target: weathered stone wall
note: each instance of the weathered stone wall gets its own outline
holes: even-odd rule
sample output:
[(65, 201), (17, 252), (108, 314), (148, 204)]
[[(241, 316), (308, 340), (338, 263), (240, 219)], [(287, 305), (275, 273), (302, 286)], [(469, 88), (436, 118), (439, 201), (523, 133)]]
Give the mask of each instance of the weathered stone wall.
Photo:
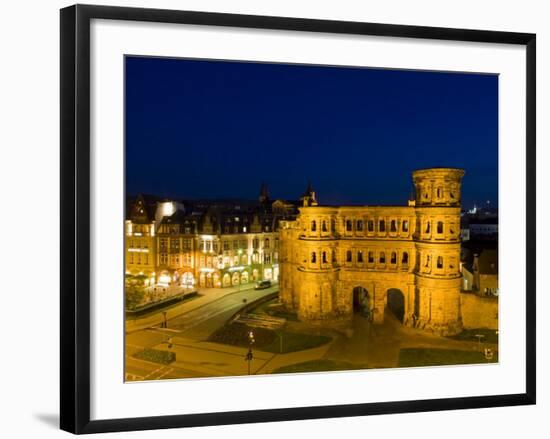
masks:
[(498, 297), (481, 297), (475, 294), (463, 292), (460, 296), (461, 311), (463, 327), (466, 329), (483, 328), (498, 330)]
[(462, 329), (459, 297), (462, 283), (460, 269), (460, 192), (463, 170), (448, 168), (436, 168), (416, 171), (413, 178), (417, 191), (416, 199), (407, 206), (328, 206), (310, 205), (302, 207), (296, 221), (282, 221), (280, 231), (280, 298), (286, 306), (297, 311), (300, 318), (312, 321), (351, 318), (353, 313), (353, 292), (355, 288), (364, 288), (369, 296), (373, 322), (383, 323), (388, 291), (396, 289), (402, 294), (404, 313), (402, 323), (444, 335), (456, 334)]

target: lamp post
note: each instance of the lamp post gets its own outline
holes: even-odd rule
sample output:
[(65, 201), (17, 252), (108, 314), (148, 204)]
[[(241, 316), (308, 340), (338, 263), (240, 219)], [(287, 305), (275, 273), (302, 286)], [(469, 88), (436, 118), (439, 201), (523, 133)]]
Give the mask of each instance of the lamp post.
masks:
[[(242, 277), (242, 271), (240, 272), (239, 281), (239, 286), (238, 290), (239, 292), (241, 291)], [(242, 260), (241, 262), (242, 249), (238, 249), (239, 260), (239, 264), (241, 264)]]
[(253, 355), (252, 348), (252, 344), (255, 342), (254, 337), (253, 331), (249, 331), (248, 335), (249, 347), (248, 351), (245, 357), (245, 361), (249, 362), (248, 363), (248, 375), (252, 374), (251, 373), (251, 363), (254, 357)]

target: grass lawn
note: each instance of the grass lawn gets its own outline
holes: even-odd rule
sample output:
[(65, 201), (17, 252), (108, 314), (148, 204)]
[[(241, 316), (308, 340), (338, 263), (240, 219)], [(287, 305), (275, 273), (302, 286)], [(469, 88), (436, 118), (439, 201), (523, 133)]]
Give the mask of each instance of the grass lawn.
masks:
[[(487, 363), (483, 352), (446, 349), (413, 348), (400, 349), (398, 367), (428, 366), (465, 364), (470, 364)], [(491, 362), (498, 362), (498, 353), (495, 354)]]
[(333, 371), (365, 369), (368, 367), (342, 361), (336, 361), (324, 359), (319, 359), (300, 363), (298, 363), (282, 367), (273, 371), (273, 373), (289, 373), (310, 372)]
[[(285, 353), (294, 352), (321, 346), (331, 341), (331, 337), (291, 332), (283, 330), (274, 330), (263, 328), (253, 328), (241, 323), (236, 322), (221, 328), (216, 331), (209, 337), (209, 341), (237, 346), (248, 347), (248, 332), (253, 330), (255, 342), (253, 348), (272, 353)], [(281, 349), (281, 336), (282, 338), (282, 352)]]
[(498, 335), (496, 330), (492, 330), (484, 328), (478, 328), (476, 329), (465, 329), (460, 333), (456, 335), (447, 337), (449, 338), (462, 341), (478, 341), (477, 335), (481, 335), (485, 336), (481, 339), (481, 343), (489, 343), (498, 344)]

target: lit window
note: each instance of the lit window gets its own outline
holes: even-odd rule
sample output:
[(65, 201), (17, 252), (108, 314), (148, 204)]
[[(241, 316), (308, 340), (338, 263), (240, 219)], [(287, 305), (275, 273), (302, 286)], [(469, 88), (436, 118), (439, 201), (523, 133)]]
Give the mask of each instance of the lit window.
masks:
[(379, 262), (383, 264), (385, 263), (385, 253), (383, 252), (381, 252), (379, 258)]

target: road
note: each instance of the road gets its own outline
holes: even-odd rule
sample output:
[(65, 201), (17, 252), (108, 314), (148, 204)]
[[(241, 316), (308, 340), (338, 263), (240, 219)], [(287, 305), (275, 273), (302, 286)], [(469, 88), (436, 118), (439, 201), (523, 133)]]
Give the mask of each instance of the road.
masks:
[(174, 318), (168, 321), (168, 328), (177, 331), (180, 336), (195, 340), (204, 340), (217, 329), (225, 324), (229, 318), (236, 313), (248, 303), (255, 301), (278, 291), (278, 285), (267, 289), (261, 290), (250, 289), (239, 292), (232, 293), (192, 311), (188, 312), (183, 315)]
[[(198, 306), (186, 312), (168, 319), (168, 328), (162, 328), (160, 322), (150, 327), (126, 334), (126, 381), (195, 377), (202, 377), (220, 374), (228, 365), (239, 374), (246, 373), (245, 363), (243, 359), (245, 352), (242, 348), (226, 347), (205, 342), (209, 335), (224, 324), (236, 313), (248, 303), (277, 292), (279, 286), (275, 286), (262, 290), (249, 289), (240, 291), (231, 291), (225, 295)], [(169, 366), (164, 366), (154, 363), (136, 359), (131, 356), (142, 349), (155, 347), (163, 349), (168, 349), (168, 339), (172, 344), (171, 350), (177, 353), (177, 361)], [(271, 355), (262, 358), (267, 361)], [(262, 353), (256, 359), (261, 360)], [(156, 314), (162, 315), (162, 311)]]

